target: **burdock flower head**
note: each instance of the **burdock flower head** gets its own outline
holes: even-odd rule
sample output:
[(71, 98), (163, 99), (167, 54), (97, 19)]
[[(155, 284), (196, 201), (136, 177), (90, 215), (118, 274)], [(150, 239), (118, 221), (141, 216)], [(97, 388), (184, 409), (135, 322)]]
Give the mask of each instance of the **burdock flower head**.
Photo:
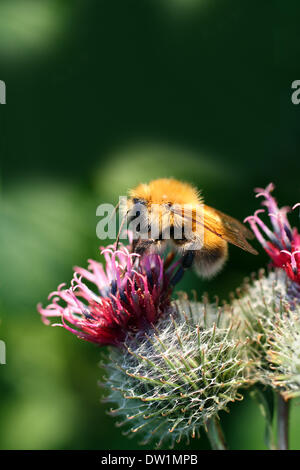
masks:
[(248, 383), (247, 341), (243, 341), (238, 338), (238, 324), (233, 324), (230, 316), (220, 312), (215, 304), (182, 301), (172, 302), (173, 310), (169, 318), (161, 318), (155, 328), (148, 335), (138, 336), (132, 341), (127, 341), (122, 355), (119, 349), (112, 350), (110, 361), (106, 361), (107, 376), (104, 380), (104, 386), (110, 391), (106, 401), (114, 404), (111, 414), (119, 418), (119, 425), (126, 429), (125, 434), (132, 436), (136, 433), (141, 436), (141, 443), (146, 444), (153, 441), (158, 448), (164, 443), (169, 443), (171, 447), (186, 437), (188, 443), (190, 438), (199, 437), (199, 431), (203, 426), (214, 448), (223, 448), (224, 442), (219, 441), (218, 415), (220, 411), (226, 410), (229, 403), (241, 399), (240, 388)]
[(238, 298), (231, 303), (233, 314), (241, 318), (243, 325), (242, 329), (244, 336), (251, 339), (248, 350), (249, 356), (255, 359), (256, 367), (252, 369), (254, 379), (272, 387), (279, 392), (286, 398), (290, 398), (294, 396), (300, 396), (300, 304), (296, 302), (291, 303), (287, 292), (290, 281), (282, 270), (278, 269), (265, 274), (261, 269), (258, 278), (246, 279), (242, 287), (237, 290)]
[(264, 197), (263, 205), (267, 208), (272, 227), (272, 230), (261, 220), (260, 215), (264, 210), (257, 210), (254, 215), (247, 218), (254, 233), (271, 259), (271, 270), (266, 273), (262, 270), (257, 278), (247, 279), (241, 289), (237, 290), (239, 299), (232, 301), (233, 312), (244, 320), (244, 331), (251, 339), (253, 345), (249, 349), (258, 360), (257, 375), (257, 380), (270, 385), (287, 398), (300, 394), (300, 354), (299, 350), (300, 326), (300, 237), (297, 228), (291, 228), (287, 217), (288, 207), (279, 208), (275, 199), (271, 196), (274, 186), (270, 183), (266, 189), (256, 189), (257, 197)]
[(88, 269), (75, 267), (73, 279), (70, 288), (65, 288), (65, 284), (61, 284), (58, 289), (50, 294), (51, 303), (44, 309), (39, 303), (38, 309), (45, 323), (49, 324), (51, 319), (59, 317), (62, 323), (58, 324), (81, 338), (102, 345), (112, 345), (119, 346), (128, 335), (133, 335), (140, 331), (145, 331), (169, 310), (172, 287), (172, 277), (176, 268), (176, 263), (171, 264), (168, 268), (164, 267), (164, 259), (157, 254), (140, 256), (129, 252), (128, 248), (121, 246), (117, 251), (113, 245), (101, 250), (105, 258), (105, 266), (98, 262), (90, 259)]

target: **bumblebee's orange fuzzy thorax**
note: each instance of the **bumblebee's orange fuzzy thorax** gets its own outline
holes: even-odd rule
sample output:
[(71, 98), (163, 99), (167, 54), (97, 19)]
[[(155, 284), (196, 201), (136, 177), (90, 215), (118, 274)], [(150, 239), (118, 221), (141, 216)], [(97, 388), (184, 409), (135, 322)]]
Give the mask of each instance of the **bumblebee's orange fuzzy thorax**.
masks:
[(130, 197), (144, 200), (148, 203), (155, 204), (162, 204), (167, 203), (185, 205), (185, 204), (196, 205), (202, 202), (201, 198), (197, 189), (187, 183), (183, 183), (174, 179), (163, 178), (161, 179), (154, 180), (147, 184), (140, 184), (130, 192)]

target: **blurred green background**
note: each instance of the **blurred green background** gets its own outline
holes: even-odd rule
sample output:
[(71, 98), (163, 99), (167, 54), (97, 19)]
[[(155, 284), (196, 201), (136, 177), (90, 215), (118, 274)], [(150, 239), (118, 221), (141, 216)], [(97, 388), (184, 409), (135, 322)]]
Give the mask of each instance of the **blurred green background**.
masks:
[[(300, 78), (299, 1), (290, 0), (288, 6), (282, 1), (252, 0), (37, 0), (0, 0), (0, 78), (7, 84), (7, 104), (0, 107), (0, 337), (7, 344), (7, 364), (0, 367), (0, 449), (138, 449), (138, 439), (128, 440), (114, 426), (114, 420), (105, 414), (107, 408), (99, 400), (103, 392), (96, 386), (102, 372), (97, 365), (103, 353), (97, 347), (79, 340), (62, 329), (44, 327), (36, 311), (36, 304), (41, 301), (46, 305), (48, 293), (72, 277), (72, 265), (85, 265), (88, 257), (99, 259), (98, 247), (101, 243), (96, 237), (96, 206), (104, 201), (114, 203), (133, 185), (153, 178), (171, 176), (190, 181), (202, 189), (207, 203), (242, 220), (259, 206), (252, 189), (274, 181), (281, 206), (299, 201), (300, 108), (291, 103), (291, 82)], [(194, 289), (225, 297), (252, 271), (266, 264), (266, 255), (255, 257), (231, 247), (230, 260), (223, 272), (212, 282), (200, 282), (191, 271), (178, 287), (187, 291)], [(263, 421), (255, 405), (246, 397), (243, 403), (232, 405), (230, 414), (222, 416), (229, 446), (234, 449), (263, 449)], [(292, 415), (291, 448), (300, 449), (300, 408), (294, 405)], [(200, 441), (192, 442), (191, 449), (208, 448), (204, 434)]]

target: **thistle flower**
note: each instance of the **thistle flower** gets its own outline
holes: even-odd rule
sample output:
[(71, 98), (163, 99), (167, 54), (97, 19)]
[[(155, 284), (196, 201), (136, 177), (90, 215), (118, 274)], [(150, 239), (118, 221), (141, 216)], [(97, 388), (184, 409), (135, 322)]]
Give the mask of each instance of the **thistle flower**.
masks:
[(253, 275), (251, 280), (247, 278), (242, 287), (237, 290), (238, 298), (232, 301), (230, 308), (233, 315), (240, 317), (242, 323), (241, 330), (244, 336), (251, 339), (248, 346), (248, 353), (255, 366), (251, 370), (253, 380), (269, 385), (287, 398), (300, 395), (300, 305), (297, 298), (293, 303), (287, 294), (291, 289), (290, 287), (293, 283), (282, 269), (276, 269), (265, 275), (264, 270), (260, 271), (258, 279)]
[[(242, 288), (238, 290), (240, 298), (232, 304), (235, 314), (240, 315), (244, 318), (245, 332), (252, 340), (251, 352), (259, 361), (259, 366), (256, 371), (257, 380), (271, 386), (287, 399), (300, 394), (300, 355), (299, 350), (300, 340), (300, 236), (296, 227), (292, 229), (286, 216), (290, 209), (286, 207), (278, 208), (277, 201), (270, 195), (274, 188), (274, 184), (269, 184), (266, 189), (256, 189), (257, 197), (264, 197), (263, 205), (267, 207), (268, 213), (272, 226), (272, 230), (258, 217), (264, 210), (257, 210), (254, 215), (247, 218), (254, 233), (271, 259), (274, 270), (267, 275), (261, 272), (258, 280), (252, 279), (252, 283), (246, 282)], [(296, 204), (293, 209), (300, 205)]]
[(61, 318), (62, 323), (52, 326), (62, 326), (79, 337), (99, 345), (120, 345), (128, 333), (133, 335), (140, 330), (144, 331), (157, 321), (168, 312), (172, 288), (172, 279), (177, 263), (173, 263), (166, 270), (162, 257), (156, 254), (145, 255), (141, 258), (137, 254), (129, 252), (128, 248), (121, 246), (117, 251), (112, 245), (101, 250), (105, 258), (105, 268), (101, 263), (90, 259), (88, 269), (74, 267), (74, 275), (70, 288), (66, 289), (65, 284), (61, 284), (58, 289), (50, 294), (51, 303), (44, 309), (39, 303), (38, 310), (42, 316), (44, 323), (49, 324), (51, 319), (57, 317)]
[(244, 337), (251, 337), (251, 344), (255, 346), (254, 351), (260, 355), (260, 364), (266, 365), (266, 352), (268, 332), (273, 327), (275, 316), (281, 315), (290, 310), (290, 304), (287, 300), (286, 295), (290, 281), (283, 271), (278, 269), (271, 271), (266, 275), (265, 270), (260, 269), (257, 279), (255, 274), (252, 274), (251, 278), (246, 278), (240, 288), (236, 289), (236, 297), (231, 293), (232, 300), (229, 306), (229, 310), (231, 311), (233, 316), (239, 317), (242, 324), (241, 331)]
[(296, 309), (287, 311), (282, 315), (276, 315), (274, 323), (268, 333), (268, 341), (267, 358), (270, 365), (266, 375), (266, 381), (270, 383), (273, 388), (281, 389), (281, 393), (286, 400), (292, 398), (300, 396), (300, 309), (297, 305)]
[[(263, 209), (256, 210), (255, 214), (245, 219), (250, 225), (256, 237), (270, 257), (272, 261), (273, 266), (284, 270), (290, 279), (295, 282), (294, 291), (300, 296), (300, 235), (297, 228), (291, 228), (286, 214), (290, 211), (290, 207), (285, 207), (279, 208), (276, 201), (270, 193), (274, 190), (274, 186), (271, 182), (265, 189), (258, 188), (255, 190), (257, 193), (256, 197), (264, 197), (262, 205), (267, 208), (272, 227), (272, 230), (261, 220), (260, 215), (266, 211)], [(293, 210), (300, 205), (299, 203), (293, 206)]]
[(171, 442), (171, 447), (185, 437), (188, 443), (190, 437), (199, 437), (199, 431), (202, 426), (207, 430), (211, 421), (218, 417), (219, 411), (226, 410), (229, 402), (242, 399), (239, 389), (248, 382), (248, 362), (246, 352), (246, 343), (237, 339), (236, 330), (239, 325), (233, 325), (229, 316), (219, 314), (216, 306), (178, 301), (172, 303), (172, 313), (169, 318), (161, 318), (155, 328), (147, 335), (138, 335), (134, 340), (130, 339), (126, 341), (126, 351), (113, 350), (110, 359), (105, 366), (108, 374), (103, 385), (110, 391), (105, 401), (114, 403), (118, 406), (109, 413), (122, 419), (117, 425), (126, 427), (125, 435), (133, 436), (135, 432), (143, 437), (142, 445), (153, 440), (158, 448), (165, 442)]

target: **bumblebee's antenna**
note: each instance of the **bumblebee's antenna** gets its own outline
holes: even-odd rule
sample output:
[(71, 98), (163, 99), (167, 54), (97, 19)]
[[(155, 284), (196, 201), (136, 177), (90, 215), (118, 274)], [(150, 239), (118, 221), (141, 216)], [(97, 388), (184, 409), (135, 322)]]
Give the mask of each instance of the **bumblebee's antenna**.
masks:
[(123, 227), (129, 211), (126, 211), (126, 212), (123, 216), (120, 226), (118, 234), (116, 240), (116, 249), (115, 247), (116, 251), (118, 249), (119, 241), (121, 233)]
[(117, 211), (119, 208), (121, 200), (120, 202), (120, 199), (118, 203), (117, 203), (109, 217), (108, 221), (110, 221), (113, 216)]

